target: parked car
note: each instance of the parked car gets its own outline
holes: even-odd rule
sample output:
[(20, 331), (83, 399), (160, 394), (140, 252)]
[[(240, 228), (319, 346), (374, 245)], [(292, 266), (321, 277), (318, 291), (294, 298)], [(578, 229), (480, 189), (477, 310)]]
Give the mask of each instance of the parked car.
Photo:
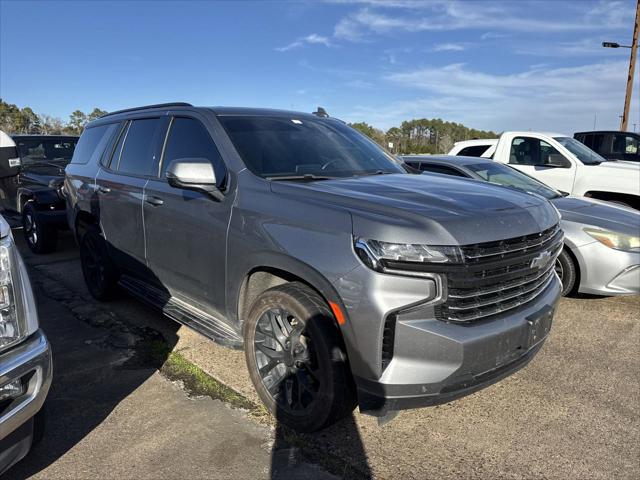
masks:
[(605, 202), (579, 197), (566, 196), (531, 177), (509, 166), (481, 158), (454, 156), (403, 156), (403, 160), (410, 166), (424, 172), (470, 178), (490, 182), (542, 196), (550, 201), (561, 213), (561, 227), (565, 234), (564, 247), (556, 261), (556, 271), (563, 285), (563, 295), (575, 292), (603, 295), (629, 295), (640, 294), (640, 212)]
[(43, 433), (43, 419), (41, 408), (50, 387), (52, 375), (51, 349), (45, 335), (39, 328), (35, 300), (25, 265), (14, 243), (11, 231), (7, 222), (0, 215), (0, 475), (26, 455), (32, 444), (40, 440)]
[(446, 402), (495, 382), (524, 366), (537, 353), (550, 328), (561, 286), (552, 266), (563, 245), (558, 213), (545, 199), (479, 182), (407, 174), (394, 157), (337, 119), (296, 112), (241, 108), (209, 108), (173, 104), (138, 108), (110, 114), (88, 124), (65, 174), (68, 221), (79, 243), (84, 277), (91, 295), (100, 300), (109, 298), (118, 284), (162, 309), (167, 315), (226, 345), (243, 348), (251, 378), (262, 401), (281, 423), (302, 431), (315, 431), (349, 415), (357, 403), (362, 411), (385, 417), (398, 410)]
[(78, 136), (48, 135), (14, 135), (10, 137), (3, 133), (0, 137), (6, 146), (5, 156), (0, 156), (0, 208), (6, 216), (19, 215), (25, 238), (30, 249), (37, 254), (48, 253), (55, 250), (57, 243), (57, 230), (67, 228), (64, 196), (62, 190), (64, 178), (64, 168), (71, 158), (78, 140)]
[(463, 149), (471, 145), (479, 148), (482, 143), (488, 148), (480, 156), (502, 163), (508, 164), (558, 190), (576, 196), (584, 196), (626, 205), (640, 210), (640, 164), (630, 162), (608, 161), (581, 143), (574, 139), (561, 134), (533, 132), (504, 132), (499, 139), (474, 140), (472, 144), (467, 141), (456, 143), (448, 155), (461, 155)]
[(590, 131), (575, 133), (573, 137), (606, 159), (640, 162), (640, 135), (636, 133), (616, 131)]

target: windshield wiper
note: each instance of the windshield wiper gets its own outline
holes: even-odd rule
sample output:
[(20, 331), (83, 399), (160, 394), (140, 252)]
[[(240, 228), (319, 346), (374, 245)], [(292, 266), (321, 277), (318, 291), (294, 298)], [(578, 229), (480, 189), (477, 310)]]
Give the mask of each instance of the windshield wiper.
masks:
[(290, 175), (274, 176), (266, 177), (267, 180), (273, 180), (302, 181), (330, 180), (331, 180), (339, 177), (326, 176), (311, 174), (303, 174), (301, 175)]
[(392, 172), (386, 172), (382, 170), (378, 170), (374, 172), (368, 172), (356, 175), (353, 175), (357, 177), (366, 176), (381, 175), (392, 174)]

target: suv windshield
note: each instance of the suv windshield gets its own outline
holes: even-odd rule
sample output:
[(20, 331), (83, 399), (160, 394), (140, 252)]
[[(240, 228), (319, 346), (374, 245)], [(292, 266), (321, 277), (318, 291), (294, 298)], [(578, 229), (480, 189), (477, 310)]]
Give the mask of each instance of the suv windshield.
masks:
[(302, 179), (310, 180), (384, 173), (405, 173), (404, 169), (389, 155), (374, 143), (338, 120), (303, 117), (261, 116), (220, 116), (219, 119), (247, 167), (255, 174), (265, 178)]
[(30, 164), (42, 162), (60, 161), (66, 163), (71, 160), (76, 145), (78, 141), (78, 137), (62, 137), (33, 136), (29, 137), (13, 137), (18, 149), (19, 155), (23, 164)]
[(596, 165), (607, 161), (607, 160), (580, 142), (570, 137), (554, 137), (554, 139), (572, 153), (583, 163), (589, 165)]
[(481, 163), (477, 164), (465, 165), (465, 167), (477, 174), (483, 179), (489, 182), (505, 186), (523, 191), (540, 195), (547, 199), (551, 199), (561, 197), (561, 194), (540, 182), (517, 170), (506, 165), (490, 163)]

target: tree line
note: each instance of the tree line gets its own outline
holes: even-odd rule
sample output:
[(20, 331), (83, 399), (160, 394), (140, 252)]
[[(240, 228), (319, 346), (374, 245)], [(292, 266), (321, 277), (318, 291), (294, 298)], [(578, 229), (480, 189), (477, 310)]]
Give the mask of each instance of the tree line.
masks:
[(349, 125), (366, 135), (380, 145), (398, 154), (436, 154), (447, 153), (453, 146), (455, 142), (465, 140), (477, 138), (497, 138), (498, 134), (492, 131), (476, 130), (454, 122), (449, 122), (438, 119), (423, 119), (404, 120), (399, 127), (393, 127), (385, 131), (376, 128), (364, 122), (351, 123)]
[[(376, 128), (364, 122), (351, 123), (350, 126), (358, 130), (380, 145), (398, 154), (427, 153), (435, 154), (448, 152), (455, 142), (475, 138), (495, 138), (499, 135), (491, 131), (476, 130), (454, 122), (449, 122), (438, 119), (423, 119), (404, 120), (399, 127), (393, 127), (385, 131)], [(37, 114), (29, 107), (20, 108), (13, 104), (8, 103), (0, 99), (0, 129), (6, 133), (23, 134), (63, 134), (80, 135), (86, 123), (108, 113), (96, 107), (88, 114), (78, 110), (73, 111), (66, 122), (58, 118), (43, 114)]]
[(51, 135), (60, 134), (77, 135), (81, 134), (85, 124), (109, 112), (96, 107), (89, 114), (85, 113), (80, 110), (76, 110), (70, 114), (69, 119), (65, 122), (59, 118), (44, 114), (37, 114), (29, 107), (20, 108), (13, 104), (8, 103), (0, 98), (0, 130), (12, 134), (40, 134)]

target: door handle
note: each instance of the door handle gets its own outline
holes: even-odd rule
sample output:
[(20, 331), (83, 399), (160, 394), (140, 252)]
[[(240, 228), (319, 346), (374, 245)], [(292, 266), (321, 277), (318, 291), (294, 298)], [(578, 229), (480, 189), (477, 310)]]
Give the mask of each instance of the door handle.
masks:
[(160, 198), (153, 196), (146, 196), (145, 199), (146, 202), (154, 206), (159, 206), (163, 205), (164, 201)]
[(97, 187), (98, 192), (101, 193), (110, 193), (111, 191), (112, 190), (108, 187), (103, 186), (99, 185)]

